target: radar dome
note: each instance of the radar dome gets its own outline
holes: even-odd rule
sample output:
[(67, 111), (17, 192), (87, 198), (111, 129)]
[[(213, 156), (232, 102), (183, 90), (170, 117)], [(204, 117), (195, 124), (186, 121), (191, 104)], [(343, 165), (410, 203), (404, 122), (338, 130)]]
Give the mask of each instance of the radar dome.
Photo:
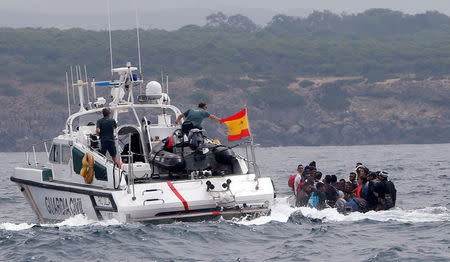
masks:
[(162, 96), (162, 87), (160, 83), (156, 81), (150, 81), (146, 86), (146, 96), (151, 99), (160, 99)]

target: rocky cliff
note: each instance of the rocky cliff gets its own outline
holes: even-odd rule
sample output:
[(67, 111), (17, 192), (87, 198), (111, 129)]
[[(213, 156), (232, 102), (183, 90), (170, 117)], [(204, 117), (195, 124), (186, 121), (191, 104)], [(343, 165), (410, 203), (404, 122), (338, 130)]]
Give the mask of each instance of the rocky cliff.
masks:
[[(218, 84), (212, 76), (203, 77), (179, 77), (170, 83), (171, 96), (174, 103), (183, 110), (194, 106), (201, 100), (208, 102), (208, 111), (220, 117), (226, 117), (235, 113), (244, 107), (248, 107), (251, 129), (255, 137), (256, 142), (264, 146), (295, 145), (344, 145), (367, 144), (429, 143), (450, 142), (450, 81), (446, 79), (429, 79), (418, 81), (411, 78), (393, 79), (371, 84), (359, 77), (339, 78), (297, 78), (281, 84), (279, 89), (266, 80), (243, 77), (238, 80), (225, 80)], [(30, 144), (46, 138), (51, 138), (62, 132), (67, 114), (66, 98), (63, 86), (31, 84), (22, 86), (8, 78), (8, 86), (17, 91), (11, 92), (3, 90), (0, 94), (0, 120), (0, 151), (22, 151)], [(215, 122), (206, 120), (205, 127), (211, 136), (226, 141), (226, 127)]]

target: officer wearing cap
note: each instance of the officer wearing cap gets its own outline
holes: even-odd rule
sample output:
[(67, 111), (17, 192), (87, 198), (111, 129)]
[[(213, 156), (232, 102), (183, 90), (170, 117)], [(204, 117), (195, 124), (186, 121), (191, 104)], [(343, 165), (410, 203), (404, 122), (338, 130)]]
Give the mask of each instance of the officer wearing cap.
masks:
[(112, 159), (116, 164), (118, 163), (114, 135), (114, 129), (117, 128), (117, 124), (115, 120), (110, 117), (111, 112), (108, 108), (104, 108), (102, 111), (104, 117), (98, 120), (96, 126), (96, 133), (100, 138), (101, 146), (100, 153), (105, 155), (108, 151)]

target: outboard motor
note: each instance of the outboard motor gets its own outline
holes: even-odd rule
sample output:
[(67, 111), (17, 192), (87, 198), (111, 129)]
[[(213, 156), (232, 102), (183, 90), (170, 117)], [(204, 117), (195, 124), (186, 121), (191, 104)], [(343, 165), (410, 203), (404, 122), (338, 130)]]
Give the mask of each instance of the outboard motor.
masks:
[(200, 150), (200, 148), (204, 143), (205, 132), (206, 131), (195, 128), (194, 128), (189, 131), (188, 140), (189, 144), (194, 151), (199, 152)]

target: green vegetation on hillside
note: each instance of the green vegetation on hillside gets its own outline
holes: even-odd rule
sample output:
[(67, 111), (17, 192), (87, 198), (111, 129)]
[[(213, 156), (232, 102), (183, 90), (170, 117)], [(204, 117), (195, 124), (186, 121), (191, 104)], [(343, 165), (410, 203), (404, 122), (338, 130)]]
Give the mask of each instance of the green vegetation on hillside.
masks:
[[(397, 74), (413, 73), (421, 77), (448, 75), (450, 68), (450, 18), (438, 12), (430, 12), (414, 15), (407, 15), (400, 12), (383, 9), (372, 9), (362, 13), (342, 16), (327, 12), (315, 12), (305, 18), (299, 18), (282, 15), (275, 16), (267, 26), (261, 28), (257, 26), (248, 18), (238, 15), (228, 17), (220, 13), (208, 16), (207, 25), (202, 27), (190, 25), (175, 31), (155, 30), (143, 30), (141, 36), (144, 73), (148, 77), (155, 76), (163, 69), (175, 75), (248, 75), (253, 78), (265, 77), (269, 78), (280, 75), (291, 76), (363, 76), (372, 81), (382, 80)], [(0, 28), (0, 74), (7, 76), (17, 75), (22, 81), (51, 82), (62, 82), (65, 70), (69, 64), (87, 64), (90, 74), (98, 79), (107, 77), (109, 65), (108, 37), (106, 32), (91, 31), (80, 29), (61, 30), (57, 29), (20, 29)], [(113, 39), (114, 65), (121, 66), (129, 60), (137, 65), (136, 50), (136, 38), (134, 30), (117, 30), (112, 32)]]
[(275, 109), (282, 109), (294, 107), (301, 107), (306, 103), (303, 97), (296, 93), (286, 88), (278, 87), (263, 87), (254, 92), (251, 93), (251, 101), (253, 101), (254, 105), (261, 108), (267, 107)]
[(16, 88), (8, 83), (4, 83), (0, 84), (0, 95), (9, 97), (13, 97), (21, 95), (24, 92), (21, 90)]

